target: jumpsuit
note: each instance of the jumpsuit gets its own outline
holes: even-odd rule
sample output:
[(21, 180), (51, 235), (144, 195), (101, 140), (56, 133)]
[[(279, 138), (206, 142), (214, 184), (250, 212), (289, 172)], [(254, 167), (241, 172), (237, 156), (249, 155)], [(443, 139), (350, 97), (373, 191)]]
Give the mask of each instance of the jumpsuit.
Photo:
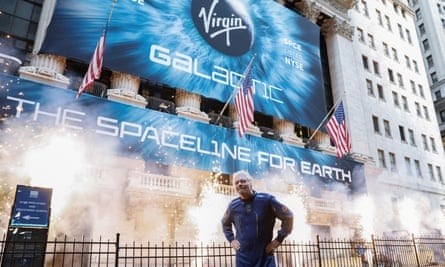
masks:
[[(252, 199), (244, 200), (239, 197), (234, 199), (230, 202), (222, 220), (223, 231), (226, 239), (230, 242), (236, 239), (240, 242), (240, 247), (236, 252), (236, 267), (275, 267), (275, 258), (273, 253), (267, 254), (265, 250), (266, 246), (272, 241), (274, 225), (277, 217), (281, 220), (281, 228), (277, 234), (276, 240), (281, 243), (284, 239), (292, 230), (293, 218), (293, 214), (286, 206), (282, 204), (272, 195), (265, 193), (258, 193), (254, 191)], [(234, 234), (232, 226), (236, 227)]]

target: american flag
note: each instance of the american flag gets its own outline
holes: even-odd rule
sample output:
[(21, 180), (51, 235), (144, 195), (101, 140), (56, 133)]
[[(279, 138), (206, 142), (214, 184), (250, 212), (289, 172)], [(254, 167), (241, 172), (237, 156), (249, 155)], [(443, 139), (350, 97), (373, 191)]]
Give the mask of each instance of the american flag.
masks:
[(252, 64), (250, 64), (247, 69), (246, 74), (242, 82), (240, 89), (239, 89), (235, 99), (235, 106), (238, 114), (239, 120), (239, 136), (242, 137), (247, 129), (254, 119), (254, 111), (253, 88), (253, 84), (251, 72), (252, 68)]
[(337, 155), (338, 158), (342, 158), (344, 155), (348, 154), (351, 150), (351, 144), (349, 134), (346, 123), (345, 118), (344, 109), (341, 101), (334, 113), (328, 122), (326, 126), (327, 131), (330, 136), (336, 147)]
[(92, 58), (87, 71), (78, 90), (78, 92), (76, 98), (79, 98), (83, 92), (87, 89), (92, 85), (93, 85), (95, 79), (99, 79), (101, 74), (102, 66), (106, 35), (106, 31), (104, 31), (101, 37), (98, 42), (96, 47)]

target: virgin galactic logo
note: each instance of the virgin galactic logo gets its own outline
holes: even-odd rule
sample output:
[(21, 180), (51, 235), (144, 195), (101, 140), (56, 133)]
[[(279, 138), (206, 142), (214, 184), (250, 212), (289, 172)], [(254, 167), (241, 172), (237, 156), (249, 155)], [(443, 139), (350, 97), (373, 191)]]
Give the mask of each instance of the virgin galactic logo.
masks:
[(227, 55), (234, 56), (239, 56), (249, 51), (253, 44), (254, 37), (253, 24), (247, 11), (245, 4), (239, 0), (192, 0), (191, 11), (192, 18), (196, 28), (205, 41), (211, 46), (217, 50)]

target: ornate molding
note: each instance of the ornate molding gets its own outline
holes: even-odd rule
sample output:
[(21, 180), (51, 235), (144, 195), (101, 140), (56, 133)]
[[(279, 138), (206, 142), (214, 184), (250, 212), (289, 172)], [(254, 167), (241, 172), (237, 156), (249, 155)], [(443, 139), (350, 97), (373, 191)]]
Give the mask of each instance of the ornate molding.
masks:
[(357, 0), (323, 0), (325, 1), (331, 6), (338, 10), (339, 11), (346, 14), (350, 8), (351, 9), (357, 2)]
[(329, 19), (325, 20), (321, 28), (322, 31), (325, 36), (331, 34), (338, 34), (342, 36), (351, 41), (352, 41), (354, 32), (354, 27), (350, 25), (347, 21), (342, 20), (338, 20), (340, 19), (334, 17), (334, 18)]
[(320, 7), (314, 2), (302, 1), (300, 2), (295, 4), (295, 5), (307, 19), (309, 19), (311, 22), (316, 23), (319, 15), (320, 15), (321, 10)]
[(313, 0), (304, 0), (293, 3), (293, 4), (304, 16), (313, 22), (316, 22), (318, 17), (323, 10), (332, 10), (332, 12), (323, 12), (328, 16), (339, 15), (346, 18), (348, 15), (348, 11), (356, 4), (358, 0), (317, 0), (319, 1)]

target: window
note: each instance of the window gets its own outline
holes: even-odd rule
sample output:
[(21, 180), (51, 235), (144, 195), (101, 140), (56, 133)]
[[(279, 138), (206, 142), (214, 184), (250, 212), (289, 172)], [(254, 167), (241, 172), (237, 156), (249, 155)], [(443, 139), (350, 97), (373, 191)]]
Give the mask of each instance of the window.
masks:
[(389, 16), (386, 16), (385, 14), (385, 18), (387, 29), (390, 31), (392, 31), (391, 22)]
[(410, 32), (408, 29), (405, 29), (406, 36), (408, 41), (408, 43), (412, 44), (412, 40)]
[(367, 57), (363, 55), (362, 56), (362, 61), (363, 67), (365, 70), (369, 70), (369, 66), (368, 57)]
[(369, 45), (368, 43), (369, 47), (376, 49), (375, 48), (375, 44), (373, 35), (369, 34), (368, 35), (368, 39)]
[(426, 39), (422, 41), (422, 43), (424, 51), (426, 51), (430, 50), (429, 40), (427, 39)]
[(427, 67), (430, 69), (434, 67), (434, 64), (433, 59), (431, 55), (429, 55), (429, 57), (428, 55), (426, 59), (427, 61)]
[(391, 137), (391, 133), (390, 124), (388, 120), (383, 120), (383, 122), (385, 134), (386, 137)]
[(438, 80), (437, 74), (438, 73), (434, 72), (430, 74), (431, 80), (433, 84), (439, 81)]
[(398, 94), (398, 93), (393, 91), (392, 93), (393, 97), (393, 102), (395, 107), (400, 107), (399, 99)]
[(417, 102), (415, 102), (416, 113), (418, 117), (422, 117), (421, 111), (420, 108), (420, 104)]
[(416, 73), (420, 72), (419, 71), (417, 61), (413, 60), (413, 66)]
[(424, 150), (429, 151), (429, 148), (426, 135), (424, 134), (422, 134), (421, 137), (422, 137), (422, 141)]
[(0, 1), (0, 30), (2, 38), (2, 42), (5, 41), (2, 37), (7, 37), (11, 48), (19, 54), (24, 55), (32, 50), (32, 45), (35, 40), (35, 33), (37, 28), (38, 20), (40, 16), (42, 8), (42, 1), (23, 1)]
[(405, 61), (406, 65), (407, 68), (411, 69), (411, 66), (410, 59), (407, 55), (403, 56), (405, 57)]
[(357, 28), (358, 40), (364, 43), (365, 41), (363, 31), (361, 28)]
[(368, 93), (369, 95), (374, 96), (375, 96), (374, 94), (373, 85), (371, 80), (367, 79), (366, 82)]
[(422, 178), (422, 174), (419, 160), (414, 160), (414, 164), (416, 172), (417, 177)]
[(433, 168), (432, 164), (427, 164), (428, 168), (428, 171), (431, 181), (435, 181), (434, 171)]
[(445, 122), (445, 110), (441, 110), (439, 114), (440, 114), (440, 116), (441, 122)]
[(426, 32), (424, 24), (423, 23), (418, 26), (420, 35), (422, 36), (425, 35)]
[(401, 74), (399, 73), (397, 73), (397, 75), (398, 83), (399, 87), (403, 88), (404, 86), (403, 78)]
[(383, 86), (379, 84), (377, 84), (377, 90), (379, 99), (385, 101), (384, 93), (383, 88)]
[(390, 170), (394, 172), (398, 170), (397, 169), (396, 157), (394, 153), (390, 152), (389, 154), (390, 166)]
[(388, 77), (389, 81), (394, 83), (394, 77), (392, 69), (388, 69)]
[(441, 91), (440, 90), (435, 92), (434, 93), (435, 99), (436, 101), (440, 99), (441, 99)]
[(430, 137), (430, 142), (432, 151), (436, 153), (437, 153), (437, 151), (435, 143), (435, 139), (432, 137)]
[(389, 54), (389, 47), (387, 43), (384, 42), (382, 43), (383, 47), (385, 56), (389, 56), (387, 57), (391, 56)]
[(394, 48), (392, 48), (392, 51), (393, 59), (396, 61), (400, 60), (398, 58), (398, 54), (396, 49)]
[(408, 129), (408, 133), (410, 142), (410, 145), (415, 146), (416, 146), (415, 138), (414, 135), (414, 131), (412, 129)]
[(408, 176), (412, 176), (413, 173), (412, 172), (411, 159), (408, 157), (403, 158), (405, 159), (405, 163), (406, 173)]
[(402, 106), (405, 111), (409, 111), (409, 108), (407, 98), (406, 96), (401, 96), (402, 102)]
[(393, 3), (394, 12), (397, 14), (399, 13), (399, 8), (397, 4), (395, 3)]
[(428, 107), (427, 106), (423, 106), (424, 114), (425, 119), (430, 120), (429, 112), (428, 111)]
[(415, 12), (416, 21), (417, 20), (423, 19), (422, 18), (422, 14), (420, 10), (421, 9), (417, 9)]
[(381, 12), (380, 11), (376, 9), (377, 18), (379, 25), (383, 25), (383, 21)]
[(406, 142), (405, 131), (404, 127), (400, 125), (399, 124), (399, 129), (400, 137), (401, 141), (405, 143)]
[(363, 0), (361, 1), (363, 8), (363, 13), (365, 16), (369, 16), (369, 10), (368, 12), (367, 2)]
[(440, 166), (436, 166), (436, 171), (438, 179), (439, 182), (444, 183), (442, 174), (441, 169), (441, 167)]
[(384, 153), (384, 151), (380, 149), (376, 152), (378, 153), (378, 157), (379, 167), (384, 168), (386, 168), (386, 163)]
[(417, 91), (415, 83), (413, 80), (410, 80), (411, 90), (412, 88), (412, 93), (416, 95), (417, 93)]
[(420, 94), (421, 97), (424, 98), (425, 98), (423, 87), (423, 86), (419, 84), (418, 86), (418, 90)]
[(399, 24), (397, 24), (399, 32), (399, 35), (401, 39), (404, 39), (404, 34), (402, 26)]
[(379, 120), (377, 116), (372, 116), (374, 131), (376, 133), (380, 134)]
[(377, 61), (373, 61), (373, 66), (374, 72), (376, 75), (380, 75), (379, 64)]

